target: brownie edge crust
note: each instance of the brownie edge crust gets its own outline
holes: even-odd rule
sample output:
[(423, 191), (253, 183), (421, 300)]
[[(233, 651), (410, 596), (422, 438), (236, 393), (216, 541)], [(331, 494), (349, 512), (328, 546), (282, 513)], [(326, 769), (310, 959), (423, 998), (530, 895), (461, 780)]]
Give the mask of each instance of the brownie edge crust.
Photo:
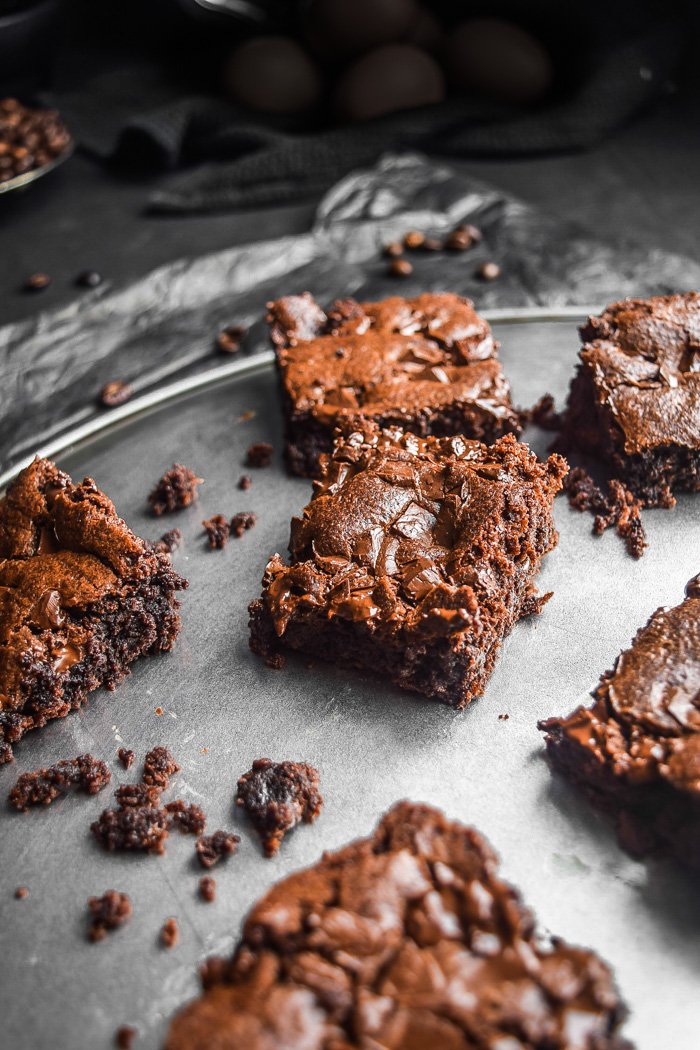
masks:
[(542, 463), (510, 434), (489, 447), (460, 437), (422, 439), (396, 429), (384, 430), (361, 420), (357, 430), (349, 423), (338, 439), (333, 455), (321, 459), (321, 478), (302, 517), (292, 521), (289, 564), (276, 555), (267, 563), (261, 599), (251, 604), (251, 649), (271, 661), (280, 645), (346, 666), (377, 672), (398, 685), (460, 708), (484, 690), (502, 640), (519, 618), (538, 611), (548, 596), (538, 597), (533, 584), (543, 557), (558, 541), (552, 518), (552, 503), (567, 466), (557, 455)]
[(423, 1050), (512, 1050), (632, 1050), (618, 1031), (626, 1013), (608, 967), (593, 953), (558, 940), (545, 947), (518, 892), (499, 878), (497, 858), (477, 831), (448, 820), (441, 812), (426, 805), (400, 802), (383, 817), (372, 836), (325, 855), (318, 863), (279, 882), (251, 909), (232, 960), (208, 960), (202, 971), (205, 991), (173, 1019), (164, 1050)]
[(188, 585), (173, 569), (171, 559), (135, 535), (117, 514), (113, 505), (89, 477), (77, 484), (48, 460), (36, 459), (9, 487), (0, 504), (0, 763), (12, 759), (11, 746), (28, 731), (83, 705), (89, 692), (102, 685), (113, 689), (128, 672), (130, 664), (143, 653), (171, 649), (180, 628), (176, 592)]

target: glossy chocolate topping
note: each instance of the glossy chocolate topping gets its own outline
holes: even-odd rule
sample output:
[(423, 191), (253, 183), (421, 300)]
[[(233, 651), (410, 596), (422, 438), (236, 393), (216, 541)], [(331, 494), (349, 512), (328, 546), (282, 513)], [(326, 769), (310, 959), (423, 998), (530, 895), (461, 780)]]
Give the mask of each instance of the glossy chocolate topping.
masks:
[(584, 345), (580, 355), (583, 365), (592, 375), (597, 399), (610, 410), (623, 435), (625, 453), (630, 454), (669, 445), (700, 449), (700, 293), (694, 292), (639, 300), (626, 300), (610, 305), (600, 317), (590, 317), (581, 332)]
[(206, 992), (173, 1020), (165, 1050), (210, 1050), (213, 1046), (262, 1050), (463, 1050), (470, 1048), (578, 1050), (620, 1050), (627, 1045), (614, 1034), (624, 1013), (606, 965), (592, 953), (559, 941), (547, 948), (535, 934), (533, 917), (522, 904), (518, 893), (498, 877), (496, 856), (476, 831), (451, 822), (429, 806), (401, 802), (386, 815), (372, 836), (325, 856), (316, 866), (281, 881), (251, 910), (232, 962), (209, 966)]
[(285, 390), (295, 413), (305, 413), (330, 426), (347, 416), (359, 413), (370, 417), (412, 418), (436, 408), (472, 403), (505, 423), (504, 429), (519, 430), (517, 418), (511, 406), (509, 387), (502, 373), (490, 327), (476, 312), (470, 301), (451, 294), (425, 294), (412, 299), (393, 297), (377, 303), (359, 303), (353, 300), (339, 300), (326, 315), (308, 293), (268, 303), (271, 336), (277, 352)]
[(293, 519), (290, 540), (291, 566), (276, 556), (268, 563), (265, 580), (266, 600), (278, 635), (283, 636), (291, 616), (321, 609), (325, 617), (369, 622), (390, 632), (399, 629), (429, 636), (488, 631), (489, 610), (506, 601), (518, 571), (532, 571), (545, 551), (533, 548), (531, 503), (539, 500), (551, 527), (551, 501), (567, 468), (558, 455), (543, 464), (510, 434), (490, 447), (458, 437), (422, 439), (397, 429), (383, 430), (365, 422), (355, 431), (349, 423), (332, 456), (322, 458), (322, 476), (301, 519)]

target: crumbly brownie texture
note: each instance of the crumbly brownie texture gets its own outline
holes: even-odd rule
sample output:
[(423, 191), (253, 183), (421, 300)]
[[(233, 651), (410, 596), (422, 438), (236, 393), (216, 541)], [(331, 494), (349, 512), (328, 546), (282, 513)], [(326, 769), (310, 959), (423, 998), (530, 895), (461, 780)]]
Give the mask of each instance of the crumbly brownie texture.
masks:
[(600, 535), (613, 525), (619, 536), (623, 539), (628, 553), (637, 558), (641, 557), (648, 544), (641, 516), (642, 502), (621, 481), (613, 479), (608, 482), (608, 493), (606, 497), (588, 472), (582, 466), (571, 469), (564, 482), (564, 487), (570, 506), (574, 509), (582, 512), (589, 511), (594, 515), (593, 534)]
[(594, 454), (606, 462), (612, 471), (649, 505), (669, 506), (673, 503), (672, 490), (700, 490), (700, 292), (638, 300), (630, 299), (610, 305), (600, 317), (590, 317), (581, 330), (583, 344), (578, 371), (572, 383), (562, 433), (562, 447)]
[(168, 749), (162, 746), (157, 746), (148, 752), (144, 760), (143, 782), (148, 785), (153, 785), (163, 790), (169, 788), (170, 780), (181, 768)]
[(553, 765), (581, 788), (590, 801), (614, 820), (622, 847), (637, 856), (653, 853), (668, 854), (700, 873), (700, 576), (687, 585), (685, 599), (678, 607), (658, 609), (593, 692), (593, 706), (577, 708), (568, 718), (551, 718), (539, 723), (546, 735), (547, 749)]
[(229, 521), (223, 514), (218, 514), (202, 521), (202, 526), (207, 535), (209, 548), (213, 550), (220, 550), (225, 547), (228, 541), (230, 533), (230, 526)]
[(313, 823), (320, 813), (323, 805), (323, 799), (319, 789), (319, 772), (308, 764), (289, 761), (276, 763), (266, 758), (255, 760), (251, 770), (238, 779), (236, 803), (245, 810), (259, 836), (266, 856), (271, 857), (277, 853), (285, 834), (301, 822)]
[(155, 550), (163, 553), (167, 553), (171, 554), (181, 546), (183, 536), (182, 531), (178, 528), (173, 528), (162, 535), (153, 545)]
[(173, 1019), (165, 1050), (204, 1050), (214, 1046), (244, 1047), (248, 1050), (425, 1050), (514, 1049), (523, 1050), (619, 1050), (630, 1045), (616, 1034), (625, 1013), (606, 965), (592, 953), (557, 940), (547, 947), (536, 934), (534, 920), (516, 891), (499, 879), (495, 854), (476, 831), (450, 821), (429, 806), (402, 802), (385, 816), (372, 836), (325, 855), (314, 867), (288, 877), (267, 893), (249, 914), (232, 961), (206, 967), (206, 991)]
[(222, 859), (235, 853), (241, 838), (233, 833), (217, 829), (212, 835), (200, 837), (195, 844), (195, 850), (197, 858), (202, 866), (208, 869), (212, 867)]
[(189, 468), (180, 464), (174, 464), (158, 481), (149, 495), (148, 500), (154, 513), (158, 516), (185, 508), (190, 505), (198, 499), (198, 486), (204, 481)]
[(71, 788), (87, 794), (93, 795), (104, 789), (111, 780), (111, 774), (105, 763), (89, 754), (85, 754), (74, 759), (62, 760), (50, 767), (25, 773), (20, 776), (8, 796), (9, 804), (19, 811), (24, 812), (30, 807), (51, 804), (57, 797), (65, 795)]
[(257, 517), (254, 512), (239, 512), (232, 517), (230, 524), (231, 533), (237, 538), (241, 538), (246, 531), (248, 531), (256, 525)]
[(166, 804), (164, 808), (171, 818), (173, 826), (185, 834), (202, 835), (206, 827), (206, 814), (200, 806), (194, 803), (187, 803), (180, 799), (178, 799)]
[(179, 941), (179, 927), (176, 918), (172, 917), (167, 919), (162, 928), (160, 934), (161, 945), (167, 949), (171, 949), (176, 946)]
[(286, 459), (292, 473), (316, 477), (320, 455), (331, 451), (334, 427), (349, 416), (362, 416), (382, 426), (396, 425), (420, 435), (448, 436), (460, 434), (489, 443), (506, 433), (521, 431), (518, 417), (512, 406), (509, 387), (496, 355), (497, 347), (488, 324), (475, 312), (471, 302), (452, 294), (425, 294), (412, 299), (394, 297), (375, 303), (359, 303), (351, 299), (339, 301), (326, 314), (308, 293), (270, 302), (267, 315), (281, 379), (286, 425)]
[(216, 897), (216, 880), (211, 876), (204, 876), (199, 880), (198, 888), (199, 896), (201, 900), (207, 903), (211, 903), (215, 901)]
[(105, 938), (107, 934), (125, 924), (130, 918), (133, 912), (131, 901), (128, 895), (114, 890), (109, 890), (101, 897), (91, 897), (88, 901), (89, 919), (88, 938), (95, 943)]
[(103, 848), (108, 851), (136, 851), (159, 855), (165, 853), (165, 841), (169, 835), (170, 817), (161, 806), (127, 805), (115, 810), (105, 810), (91, 826), (92, 833)]
[(142, 654), (171, 649), (180, 628), (176, 592), (188, 584), (174, 572), (170, 559), (136, 536), (117, 515), (113, 505), (89, 477), (78, 485), (48, 460), (36, 459), (12, 484), (0, 504), (0, 762), (11, 759), (11, 745), (26, 732), (83, 705), (89, 692), (104, 684), (112, 690), (128, 672), (130, 664)]
[(395, 429), (382, 431), (369, 421), (339, 439), (332, 457), (324, 457), (314, 496), (300, 519), (292, 519), (289, 565), (276, 555), (268, 562), (263, 581), (263, 597), (251, 604), (251, 649), (269, 659), (280, 643), (322, 659), (377, 672), (399, 685), (460, 708), (483, 691), (503, 638), (518, 619), (538, 611), (548, 596), (538, 597), (533, 584), (543, 556), (557, 544), (551, 506), (566, 470), (565, 461), (556, 455), (543, 464), (510, 434), (490, 447), (457, 437), (422, 439)]
[(127, 770), (131, 767), (135, 759), (135, 751), (122, 747), (120, 747), (117, 752), (117, 756), (124, 769)]

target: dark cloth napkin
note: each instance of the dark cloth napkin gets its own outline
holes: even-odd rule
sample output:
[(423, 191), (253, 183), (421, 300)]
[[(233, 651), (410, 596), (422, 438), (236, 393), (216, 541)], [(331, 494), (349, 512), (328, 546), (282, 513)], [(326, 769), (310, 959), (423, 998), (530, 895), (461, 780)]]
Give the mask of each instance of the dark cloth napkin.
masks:
[[(475, 99), (451, 98), (443, 103), (341, 128), (299, 129), (281, 121), (266, 122), (215, 97), (185, 95), (164, 70), (147, 64), (114, 69), (69, 92), (54, 91), (49, 100), (61, 109), (82, 147), (102, 159), (157, 171), (182, 171), (163, 182), (150, 198), (152, 209), (170, 212), (205, 211), (286, 202), (318, 194), (351, 169), (371, 162), (388, 149), (415, 149), (442, 156), (511, 156), (577, 150), (593, 145), (667, 90), (681, 50), (683, 31), (679, 12), (657, 6), (655, 0), (589, 0), (560, 41), (560, 66), (569, 50), (578, 71), (550, 103), (525, 113)], [(540, 14), (547, 9), (546, 0), (539, 0)]]

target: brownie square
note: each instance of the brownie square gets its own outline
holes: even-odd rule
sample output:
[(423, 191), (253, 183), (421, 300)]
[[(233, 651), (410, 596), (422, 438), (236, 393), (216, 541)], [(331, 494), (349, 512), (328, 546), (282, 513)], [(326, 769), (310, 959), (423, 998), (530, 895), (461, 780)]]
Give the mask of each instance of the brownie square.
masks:
[(112, 689), (126, 674), (131, 663), (143, 653), (171, 649), (180, 627), (176, 592), (187, 585), (174, 571), (168, 554), (160, 553), (134, 534), (117, 514), (113, 505), (89, 477), (78, 485), (48, 460), (36, 459), (10, 486), (0, 504), (0, 761), (11, 760), (11, 745), (26, 732), (81, 706), (90, 691), (103, 684)]
[(605, 461), (610, 470), (649, 505), (673, 505), (673, 490), (700, 490), (700, 294), (695, 292), (639, 300), (631, 299), (612, 304), (598, 317), (590, 317), (580, 331), (583, 342), (578, 370), (571, 386), (562, 434), (562, 447), (590, 453)]
[(626, 1013), (607, 965), (592, 952), (557, 939), (546, 943), (518, 892), (499, 877), (497, 857), (476, 830), (448, 820), (437, 809), (402, 801), (385, 815), (372, 835), (324, 856), (314, 866), (283, 879), (258, 901), (248, 916), (232, 960), (210, 959), (202, 969), (204, 992), (172, 1020), (164, 1050), (208, 1050), (239, 1047), (248, 1050), (487, 1050), (632, 1050), (619, 1031)]
[(351, 299), (337, 301), (326, 314), (308, 293), (268, 303), (268, 318), (281, 381), (286, 431), (286, 460), (292, 473), (316, 477), (320, 455), (331, 451), (334, 428), (347, 417), (360, 415), (382, 426), (396, 425), (421, 436), (462, 435), (490, 443), (506, 433), (520, 433), (520, 422), (511, 402), (510, 389), (497, 357), (497, 347), (488, 324), (476, 313), (471, 302), (452, 294), (424, 294), (412, 299), (393, 297), (377, 303), (359, 303)]
[(653, 853), (668, 854), (700, 873), (700, 575), (687, 584), (685, 600), (678, 606), (657, 610), (592, 693), (594, 704), (580, 707), (566, 718), (550, 718), (540, 723), (553, 766), (580, 787), (591, 802), (614, 820), (622, 847), (637, 856)]
[(273, 661), (279, 644), (350, 667), (377, 671), (400, 686), (460, 708), (483, 691), (503, 638), (517, 620), (539, 610), (546, 598), (538, 598), (533, 584), (543, 557), (558, 541), (552, 518), (552, 503), (567, 468), (564, 459), (554, 455), (544, 464), (510, 434), (490, 446), (458, 437), (423, 439), (395, 428), (384, 430), (366, 421), (340, 435), (332, 455), (321, 458), (321, 478), (302, 517), (292, 520), (289, 564), (276, 555), (267, 563), (262, 598), (251, 604), (251, 649)]

